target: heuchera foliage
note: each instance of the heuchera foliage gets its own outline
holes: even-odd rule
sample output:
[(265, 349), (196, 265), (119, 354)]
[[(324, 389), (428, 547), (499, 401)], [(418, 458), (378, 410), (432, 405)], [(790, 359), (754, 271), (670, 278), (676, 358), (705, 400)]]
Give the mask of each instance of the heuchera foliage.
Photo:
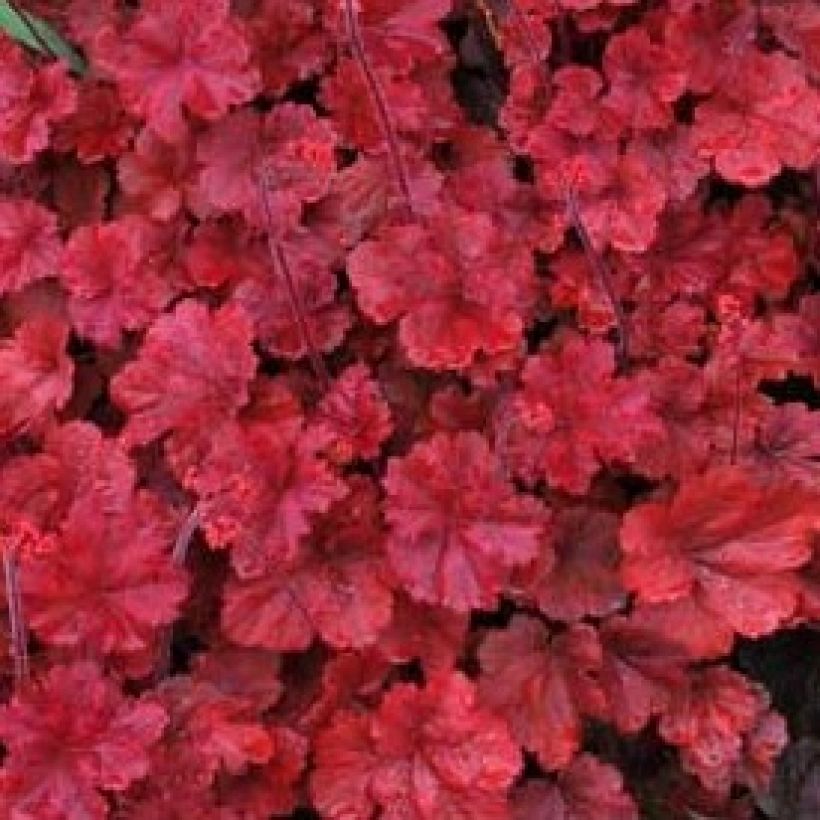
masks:
[(0, 550), (4, 566), (0, 653), (0, 815), (11, 820), (261, 820), (290, 816), (353, 820), (637, 820), (638, 816), (744, 818), (766, 791), (789, 733), (764, 686), (738, 670), (734, 648), (820, 619), (820, 20), (813, 0), (65, 0), (19, 2), (77, 49), (73, 64), (0, 33)]

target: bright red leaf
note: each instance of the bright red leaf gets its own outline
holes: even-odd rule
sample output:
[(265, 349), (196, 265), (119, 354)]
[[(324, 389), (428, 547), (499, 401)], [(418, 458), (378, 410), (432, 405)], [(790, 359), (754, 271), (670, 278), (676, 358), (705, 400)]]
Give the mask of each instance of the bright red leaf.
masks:
[(178, 304), (172, 314), (164, 314), (149, 329), (137, 359), (124, 367), (114, 378), (111, 386), (113, 399), (129, 416), (122, 436), (129, 445), (144, 444), (168, 432), (193, 432), (199, 434), (232, 417), (247, 400), (248, 385), (256, 369), (256, 358), (251, 349), (251, 330), (246, 316), (237, 308), (226, 307), (210, 313), (204, 305), (190, 300)]
[(145, 776), (149, 769), (148, 751), (159, 739), (168, 720), (167, 713), (157, 704), (126, 699), (114, 684), (95, 663), (83, 662), (68, 666), (54, 666), (38, 684), (13, 698), (0, 712), (0, 733), (7, 751), (0, 782), (0, 807), (8, 818), (60, 817), (66, 820), (101, 820), (108, 816), (107, 804), (99, 790), (121, 793), (133, 782)]
[(48, 554), (26, 561), (22, 574), (21, 586), (28, 618), (33, 631), (46, 643), (90, 655), (131, 654), (147, 651), (157, 636), (159, 627), (174, 622), (188, 591), (185, 571), (172, 563), (170, 548), (174, 533), (169, 521), (163, 522), (154, 499), (137, 496), (126, 510), (105, 514), (105, 495), (90, 494), (75, 504), (59, 531), (57, 549)]
[(57, 229), (57, 220), (53, 213), (34, 201), (22, 199), (7, 199), (0, 202), (0, 293), (4, 294), (19, 290), (33, 282), (58, 274), (61, 244)]
[(667, 127), (672, 121), (672, 104), (686, 89), (686, 73), (682, 65), (674, 59), (674, 53), (653, 43), (645, 28), (634, 27), (609, 39), (603, 59), (603, 70), (609, 82), (609, 88), (602, 102), (604, 110), (615, 117), (621, 127), (638, 130), (659, 129)]
[(352, 483), (349, 494), (339, 500), (315, 526), (308, 546), (303, 544), (294, 558), (273, 559), (266, 573), (260, 577), (231, 579), (226, 586), (221, 621), (222, 629), (229, 639), (239, 644), (285, 651), (306, 649), (317, 635), (330, 645), (339, 649), (360, 648), (374, 644), (390, 620), (392, 609), (391, 577), (386, 568), (375, 487), (363, 479)]
[(74, 231), (65, 247), (60, 266), (61, 279), (69, 292), (68, 311), (74, 325), (79, 334), (102, 346), (116, 347), (123, 331), (140, 329), (148, 325), (160, 312), (171, 296), (170, 290), (150, 261), (152, 239), (150, 223), (138, 217), (126, 217), (119, 220), (79, 228)]
[(191, 470), (184, 481), (197, 494), (200, 519), (210, 546), (214, 548), (231, 548), (231, 562), (239, 576), (245, 578), (258, 577), (296, 556), (302, 540), (311, 533), (317, 515), (326, 511), (346, 494), (346, 485), (331, 472), (326, 462), (317, 455), (324, 442), (319, 437), (306, 437), (300, 417), (279, 424), (259, 422), (227, 426), (219, 432), (202, 463)]
[(774, 631), (791, 616), (797, 605), (798, 587), (791, 571), (808, 562), (811, 552), (811, 539), (820, 525), (817, 496), (811, 491), (792, 484), (757, 485), (742, 469), (718, 468), (684, 482), (671, 502), (651, 502), (637, 507), (625, 515), (620, 541), (625, 555), (621, 573), (625, 583), (642, 600), (652, 603), (674, 602), (692, 595), (697, 603), (741, 635), (756, 638)]
[[(318, 118), (310, 106), (285, 102), (266, 115), (260, 115), (249, 109), (240, 109), (206, 131), (199, 141), (196, 156), (202, 167), (198, 182), (199, 193), (211, 207), (223, 211), (242, 213), (251, 225), (281, 232), (297, 222), (304, 203), (317, 201), (327, 192), (336, 164), (334, 153), (335, 135), (327, 120)], [(273, 225), (269, 225), (261, 186), (265, 186)]]
[(212, 685), (190, 680), (180, 676), (159, 688), (159, 698), (171, 716), (168, 733), (176, 736), (182, 747), (198, 756), (206, 774), (213, 777), (220, 768), (236, 774), (245, 771), (249, 763), (262, 764), (269, 760), (273, 751), (273, 745), (266, 731), (259, 723), (252, 706), (243, 699), (225, 695)]
[(118, 157), (126, 150), (133, 135), (133, 121), (122, 108), (119, 97), (114, 89), (108, 85), (87, 85), (80, 86), (76, 111), (58, 125), (53, 140), (55, 147), (63, 151), (74, 150), (82, 163), (89, 164), (111, 157)]
[(503, 820), (508, 817), (505, 792), (517, 774), (521, 764), (520, 754), (503, 723), (478, 705), (474, 686), (458, 672), (434, 676), (422, 690), (411, 684), (397, 684), (387, 693), (378, 710), (370, 715), (340, 712), (329, 727), (316, 740), (316, 768), (311, 779), (311, 792), (317, 809), (330, 820), (358, 820), (412, 818), (423, 820)]
[(332, 436), (330, 451), (335, 461), (346, 463), (354, 459), (372, 459), (378, 456), (381, 446), (392, 431), (390, 410), (381, 393), (378, 382), (373, 379), (366, 366), (355, 363), (342, 373), (323, 398), (316, 414), (315, 423), (327, 428)]
[(94, 41), (94, 63), (115, 79), (123, 103), (132, 113), (144, 119), (159, 136), (171, 142), (180, 141), (186, 134), (185, 111), (208, 121), (216, 120), (224, 116), (232, 105), (244, 103), (253, 98), (259, 89), (259, 74), (250, 62), (251, 48), (243, 32), (230, 17), (229, 0), (151, 0), (142, 4), (132, 24), (123, 33), (112, 27), (103, 28)]
[(130, 151), (122, 154), (117, 162), (117, 177), (121, 190), (124, 209), (161, 221), (168, 221), (178, 214), (193, 196), (195, 163), (191, 138), (175, 143), (168, 143), (156, 136), (147, 126), (140, 131)]
[[(749, 819), (766, 798), (787, 731), (761, 688), (719, 664), (739, 663), (756, 676), (759, 652), (807, 640), (820, 612), (820, 431), (815, 388), (820, 387), (820, 175), (820, 17), (812, 0), (668, 0), (31, 0), (13, 5), (48, 24), (37, 33), (79, 59), (62, 60), (31, 32), (0, 36), (0, 605), (0, 816), (16, 820), (241, 820), (307, 814), (339, 820), (631, 820), (639, 817)], [(803, 731), (807, 713), (783, 698), (790, 727)], [(791, 790), (789, 760), (774, 792)], [(782, 670), (764, 671), (776, 692)]]
[(121, 801), (124, 816), (148, 820), (152, 817), (181, 817), (179, 809), (195, 810), (211, 820), (225, 814), (216, 810), (216, 798), (212, 787), (217, 776), (222, 773), (242, 775), (253, 765), (262, 765), (269, 761), (274, 751), (274, 744), (251, 704), (243, 699), (225, 694), (212, 684), (186, 675), (176, 675), (159, 685), (150, 698), (167, 713), (169, 720), (162, 743), (152, 750), (150, 778), (133, 786)]
[(588, 340), (572, 334), (561, 344), (529, 358), (522, 373), (523, 388), (515, 411), (522, 429), (521, 472), (527, 475), (541, 476), (560, 489), (579, 494), (586, 491), (592, 478), (602, 465), (633, 464), (639, 451), (660, 439), (662, 432), (660, 422), (652, 411), (648, 392), (635, 378), (616, 376), (614, 351), (611, 345), (601, 340)]
[[(415, 64), (434, 60), (445, 52), (445, 40), (439, 25), (450, 11), (450, 0), (411, 0), (407, 3), (400, 0), (354, 0), (351, 7), (357, 16), (363, 46), (369, 58), (381, 65), (390, 66), (393, 72), (407, 74)], [(348, 25), (345, 15), (348, 0), (324, 0), (327, 11), (327, 22), (338, 40), (345, 43), (348, 39)]]
[(6, 435), (43, 426), (52, 419), (55, 412), (65, 406), (71, 396), (73, 384), (74, 362), (66, 353), (69, 331), (68, 326), (58, 318), (44, 314), (35, 315), (19, 326), (11, 339), (0, 340), (0, 381), (3, 385), (0, 401), (0, 433)]
[(40, 68), (32, 67), (23, 49), (11, 40), (5, 31), (0, 35), (0, 160), (17, 165), (29, 163), (41, 152), (48, 147), (53, 126), (64, 120), (77, 109), (77, 90), (68, 76), (64, 62), (55, 62)]
[(282, 269), (282, 260), (271, 260), (269, 253), (265, 253), (261, 264), (243, 249), (247, 270), (233, 291), (233, 300), (241, 306), (254, 323), (255, 336), (267, 352), (274, 356), (295, 360), (309, 355), (308, 339), (314, 349), (323, 353), (332, 351), (340, 345), (353, 320), (348, 305), (338, 297), (339, 284), (333, 270), (332, 249), (306, 232), (290, 234), (281, 244), (286, 271)]
[(713, 160), (716, 170), (729, 181), (753, 187), (765, 184), (780, 171), (783, 166), (805, 170), (816, 160), (820, 151), (820, 94), (807, 84), (805, 76), (799, 64), (781, 52), (764, 53), (751, 49), (734, 71), (727, 74), (714, 96), (699, 104), (695, 111), (693, 138), (701, 153)]
[(494, 354), (512, 350), (518, 346), (535, 295), (531, 255), (502, 241), (489, 215), (453, 209), (437, 215), (426, 230), (419, 224), (387, 226), (375, 239), (360, 243), (348, 258), (348, 269), (360, 308), (379, 325), (399, 320), (399, 338), (410, 360), (416, 365), (439, 370), (467, 367), (479, 353)]
[(545, 522), (545, 512), (535, 500), (516, 496), (511, 485), (505, 480), (485, 439), (477, 433), (441, 434), (415, 446), (407, 456), (390, 460), (384, 482), (387, 493), (385, 515), (390, 527), (386, 548), (391, 564), (404, 588), (414, 599), (448, 607), (460, 612), (477, 607), (491, 607), (504, 586), (511, 568), (531, 560), (536, 553), (539, 535)]
[(89, 423), (76, 421), (51, 427), (45, 434), (40, 453), (20, 455), (10, 460), (0, 472), (0, 507), (13, 510), (41, 532), (56, 532), (72, 509), (82, 506), (92, 494), (110, 514), (121, 514), (127, 510), (131, 501), (136, 479), (134, 466), (116, 440), (104, 438), (97, 427)]

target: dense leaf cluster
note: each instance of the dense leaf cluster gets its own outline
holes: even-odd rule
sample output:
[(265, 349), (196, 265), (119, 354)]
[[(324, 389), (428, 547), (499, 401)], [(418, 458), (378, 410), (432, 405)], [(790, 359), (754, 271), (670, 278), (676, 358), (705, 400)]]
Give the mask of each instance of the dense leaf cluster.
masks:
[(820, 619), (820, 422), (814, 388), (820, 378), (820, 9), (809, 0), (31, 0), (0, 8), (0, 539), (5, 571), (0, 720), (0, 816), (16, 820), (260, 820), (304, 811), (329, 820), (608, 820), (751, 817), (789, 737), (763, 686), (738, 672), (733, 647)]

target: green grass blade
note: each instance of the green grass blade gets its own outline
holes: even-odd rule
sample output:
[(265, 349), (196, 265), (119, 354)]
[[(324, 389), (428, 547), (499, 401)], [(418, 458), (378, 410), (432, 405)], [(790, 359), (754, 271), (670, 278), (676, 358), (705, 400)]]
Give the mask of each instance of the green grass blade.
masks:
[(4, 31), (13, 39), (36, 51), (64, 59), (71, 69), (78, 74), (84, 74), (87, 69), (85, 62), (75, 49), (58, 34), (49, 24), (37, 17), (22, 10), (18, 13), (6, 0), (0, 0), (0, 30)]

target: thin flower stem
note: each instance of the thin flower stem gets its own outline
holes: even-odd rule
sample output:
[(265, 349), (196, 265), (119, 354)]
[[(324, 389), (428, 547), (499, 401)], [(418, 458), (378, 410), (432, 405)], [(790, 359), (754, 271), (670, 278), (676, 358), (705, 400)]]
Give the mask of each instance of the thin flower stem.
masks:
[(615, 318), (618, 336), (616, 351), (619, 367), (622, 371), (628, 366), (629, 358), (629, 340), (626, 315), (616, 293), (611, 272), (603, 257), (595, 248), (581, 217), (574, 190), (568, 187), (565, 194), (569, 219), (581, 243), (585, 255), (609, 303)]
[(175, 565), (183, 567), (186, 563), (190, 545), (194, 535), (201, 522), (200, 512), (198, 507), (194, 507), (188, 515), (182, 525), (175, 541), (172, 553), (172, 560)]
[(741, 360), (739, 356), (736, 365), (735, 394), (734, 399), (732, 437), (730, 457), (730, 465), (736, 464), (739, 441), (739, 430), (741, 414)]
[(396, 184), (404, 200), (406, 208), (412, 216), (415, 212), (408, 171), (403, 159), (400, 146), (387, 100), (365, 49), (360, 27), (357, 11), (354, 7), (354, 0), (343, 0), (343, 10), (349, 43), (375, 108), (382, 133), (386, 142)]
[[(199, 507), (194, 506), (183, 522), (178, 532), (171, 554), (171, 560), (174, 565), (181, 568), (185, 566), (193, 537), (201, 522)], [(169, 624), (160, 631), (156, 653), (157, 661), (151, 677), (155, 684), (167, 677), (170, 673), (172, 665), (172, 654), (174, 631), (174, 624)]]
[(16, 545), (9, 545), (3, 552), (3, 557), (5, 585), (10, 632), (11, 651), (13, 656), (15, 681), (18, 686), (25, 682), (28, 678), (29, 674), (28, 640), (23, 611), (22, 597), (19, 582), (19, 566)]
[(572, 56), (570, 38), (571, 38), (568, 14), (565, 12), (559, 16), (557, 23), (557, 38), (556, 58), (559, 66), (568, 65), (572, 60)]
[(304, 309), (298, 294), (283, 244), (277, 237), (274, 227), (273, 211), (269, 194), (270, 181), (263, 169), (258, 176), (258, 185), (267, 227), (266, 237), (269, 254), (275, 271), (285, 287), (291, 310), (315, 375), (326, 388), (330, 385), (331, 379), (323, 359), (314, 342)]

